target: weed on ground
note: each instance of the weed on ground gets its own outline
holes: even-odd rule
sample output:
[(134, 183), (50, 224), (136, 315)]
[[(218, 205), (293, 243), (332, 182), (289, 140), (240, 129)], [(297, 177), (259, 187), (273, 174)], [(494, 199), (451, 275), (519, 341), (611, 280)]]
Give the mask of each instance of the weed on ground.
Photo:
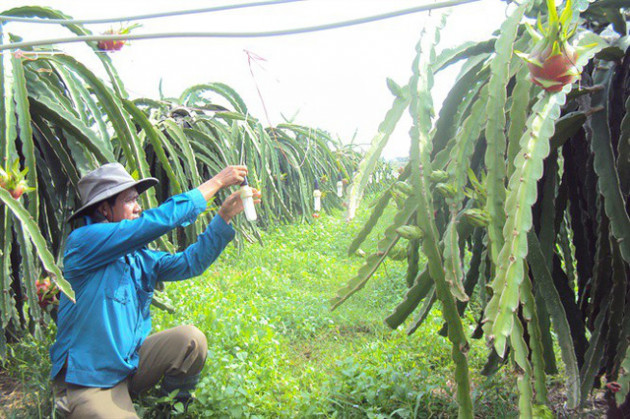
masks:
[[(387, 259), (363, 289), (332, 312), (330, 301), (341, 287), (355, 275), (365, 259), (359, 255), (347, 255), (348, 246), (367, 218), (368, 210), (362, 210), (353, 222), (344, 221), (341, 214), (324, 215), (310, 224), (277, 226), (261, 233), (263, 246), (257, 243), (248, 244), (240, 251), (232, 245), (205, 274), (192, 280), (168, 284), (160, 297), (177, 309), (174, 315), (153, 309), (155, 332), (181, 324), (194, 324), (207, 335), (209, 346), (208, 358), (195, 394), (196, 400), (184, 417), (268, 418), (321, 417), (423, 418), (457, 416), (449, 341), (438, 333), (443, 325), (439, 305), (435, 306), (421, 328), (408, 337), (404, 325), (397, 330), (390, 330), (383, 322), (401, 300), (405, 290), (406, 263)], [(6, 417), (49, 417), (52, 404), (47, 376), (50, 368), (47, 352), (55, 334), (53, 325), (45, 341), (28, 339), (13, 347), (13, 356), (5, 367), (5, 375), (19, 384), (21, 401), (3, 404)], [(473, 373), (473, 393), (477, 415), (487, 417), (516, 417), (515, 387), (509, 371), (505, 368), (490, 379)], [(483, 340), (471, 340), (470, 362), (472, 371), (479, 371), (485, 362), (487, 351)], [(367, 254), (373, 252), (393, 214), (390, 209), (361, 248)], [(153, 406), (157, 399), (149, 394), (138, 402), (138, 411), (146, 418), (158, 416)], [(475, 320), (472, 315), (467, 320), (470, 333), (474, 330)]]

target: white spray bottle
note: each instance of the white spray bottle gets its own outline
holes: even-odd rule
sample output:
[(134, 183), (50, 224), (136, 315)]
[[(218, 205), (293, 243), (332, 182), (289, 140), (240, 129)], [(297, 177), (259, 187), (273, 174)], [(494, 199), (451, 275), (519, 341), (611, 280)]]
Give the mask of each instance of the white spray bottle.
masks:
[(245, 177), (240, 189), (240, 196), (243, 203), (244, 209), (245, 214), (248, 221), (257, 221), (257, 216), (253, 199), (253, 193), (252, 189), (248, 184), (247, 177)]
[(343, 197), (343, 183), (341, 174), (339, 174), (338, 179), (338, 181), (336, 185), (337, 187), (337, 195), (339, 198)]
[(318, 213), (321, 209), (321, 196), (322, 194), (319, 188), (318, 180), (316, 178), (315, 182), (315, 186), (313, 194), (314, 198), (314, 211)]

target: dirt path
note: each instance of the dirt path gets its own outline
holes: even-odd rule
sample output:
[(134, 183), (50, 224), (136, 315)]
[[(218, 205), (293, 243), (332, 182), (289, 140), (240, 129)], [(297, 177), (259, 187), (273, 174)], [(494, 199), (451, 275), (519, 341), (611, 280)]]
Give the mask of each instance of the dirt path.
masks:
[(25, 395), (22, 390), (22, 385), (19, 381), (9, 376), (4, 369), (0, 369), (0, 419), (4, 419), (7, 417), (7, 413), (18, 408), (23, 406)]

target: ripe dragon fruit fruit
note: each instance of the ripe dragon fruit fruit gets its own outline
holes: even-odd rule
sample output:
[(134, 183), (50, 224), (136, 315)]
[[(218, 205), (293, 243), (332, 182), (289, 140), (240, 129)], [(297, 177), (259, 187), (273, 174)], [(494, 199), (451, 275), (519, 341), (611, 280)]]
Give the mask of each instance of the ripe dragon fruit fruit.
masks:
[(0, 188), (6, 189), (10, 193), (13, 198), (17, 200), (21, 197), (23, 193), (32, 191), (36, 188), (29, 187), (26, 182), (25, 178), (28, 171), (28, 167), (21, 171), (20, 170), (20, 164), (19, 159), (15, 159), (12, 165), (5, 168), (0, 168)]
[(547, 91), (552, 93), (560, 91), (565, 85), (573, 83), (580, 76), (576, 64), (578, 56), (576, 49), (571, 46), (568, 41), (575, 33), (577, 25), (570, 28), (573, 14), (571, 0), (567, 0), (564, 9), (559, 17), (556, 9), (555, 0), (547, 0), (548, 18), (546, 28), (538, 19), (538, 28), (540, 33), (535, 31), (529, 24), (527, 27), (532, 39), (536, 42), (531, 52), (527, 54), (516, 52), (517, 55), (525, 60), (529, 69), (532, 82)]
[[(127, 41), (123, 40), (102, 40), (97, 43), (98, 49), (102, 51), (109, 51), (107, 52), (117, 51), (121, 50)], [(126, 27), (121, 27), (119, 30), (109, 29), (102, 34), (107, 35), (117, 35), (128, 34), (132, 30), (136, 28), (142, 26), (138, 24), (134, 24)]]

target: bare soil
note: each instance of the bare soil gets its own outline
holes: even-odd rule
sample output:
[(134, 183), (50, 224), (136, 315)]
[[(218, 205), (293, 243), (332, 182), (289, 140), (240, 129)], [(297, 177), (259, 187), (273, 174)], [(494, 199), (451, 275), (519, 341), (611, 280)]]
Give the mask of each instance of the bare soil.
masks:
[(21, 382), (9, 376), (4, 370), (0, 368), (0, 419), (6, 419), (8, 412), (9, 412), (22, 407), (25, 399), (25, 395), (22, 389)]
[(565, 389), (559, 386), (556, 386), (549, 389), (548, 398), (550, 406), (552, 409), (556, 418), (561, 419), (573, 419), (577, 418), (584, 419), (595, 419), (606, 418), (606, 414), (608, 407), (606, 400), (604, 396), (605, 391), (595, 389), (587, 400), (584, 407), (578, 411), (567, 408), (567, 399)]

